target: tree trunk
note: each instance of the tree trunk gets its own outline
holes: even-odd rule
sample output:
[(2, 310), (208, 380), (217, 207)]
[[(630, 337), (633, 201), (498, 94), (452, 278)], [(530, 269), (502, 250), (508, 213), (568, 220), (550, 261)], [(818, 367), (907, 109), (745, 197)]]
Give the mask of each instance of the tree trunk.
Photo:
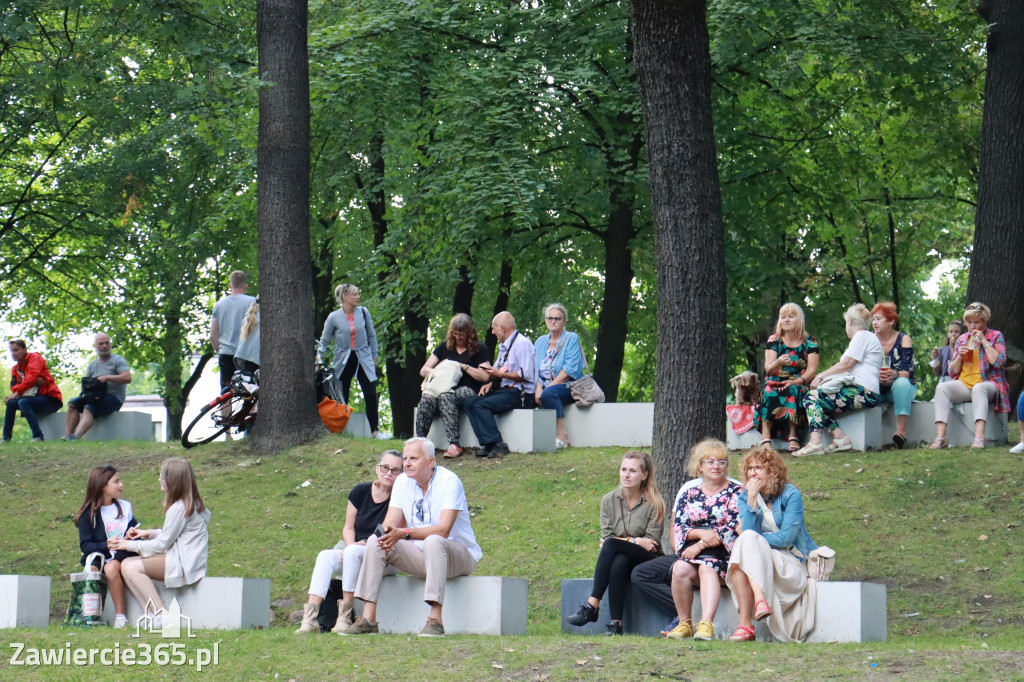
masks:
[[(485, 321), (480, 321), (477, 325), (479, 329), (481, 323), (486, 325), (487, 331), (485, 335), (485, 343), (492, 354), (491, 363), (496, 362), (497, 356), (498, 340), (491, 330), (491, 321), (499, 312), (507, 311), (512, 283), (513, 266), (511, 261), (504, 258), (501, 262), (498, 285), (498, 290), (492, 314), (492, 318)], [(506, 242), (511, 235), (510, 231), (506, 229), (505, 236)]]
[(316, 266), (312, 279), (314, 315), (314, 332), (318, 338), (324, 327), (327, 318), (334, 309), (335, 303), (333, 291), (334, 281), (334, 274), (333, 269), (337, 214), (327, 217), (322, 217), (317, 220), (325, 231), (316, 246), (317, 256), (315, 260)]
[(985, 86), (977, 211), (967, 300), (984, 302), (992, 311), (990, 326), (1001, 331), (1009, 344), (1016, 346), (1014, 356), (1024, 347), (1024, 270), (1020, 257), (1024, 250), (1024, 4), (1018, 0), (987, 0), (979, 5), (979, 11), (991, 28), (987, 42), (987, 70)]
[(725, 286), (724, 241), (710, 93), (710, 59), (705, 0), (633, 0), (631, 7), (635, 65), (641, 87), (650, 172), (657, 261), (657, 368), (653, 451), (658, 483), (670, 498), (685, 479), (689, 449), (703, 438), (725, 436)]
[(257, 31), (259, 74), (273, 85), (260, 90), (257, 156), (258, 261), (261, 297), (261, 383), (259, 415), (252, 433), (256, 450), (268, 453), (315, 439), (325, 432), (316, 408), (314, 377), (314, 338), (309, 209), (309, 169), (310, 112), (307, 43), (307, 0), (259, 0), (257, 7)]
[(183, 337), (180, 317), (181, 301), (172, 290), (169, 294), (167, 303), (168, 309), (164, 316), (164, 334), (159, 340), (163, 358), (160, 371), (162, 376), (163, 392), (162, 396), (167, 412), (167, 433), (168, 441), (177, 440), (181, 437), (184, 400), (182, 389)]
[[(455, 288), (452, 310), (453, 314), (464, 313), (472, 317), (472, 303), (475, 291), (475, 282), (469, 277), (469, 269), (467, 265), (460, 265), (459, 270), (459, 280)], [(473, 323), (478, 323), (475, 319)]]

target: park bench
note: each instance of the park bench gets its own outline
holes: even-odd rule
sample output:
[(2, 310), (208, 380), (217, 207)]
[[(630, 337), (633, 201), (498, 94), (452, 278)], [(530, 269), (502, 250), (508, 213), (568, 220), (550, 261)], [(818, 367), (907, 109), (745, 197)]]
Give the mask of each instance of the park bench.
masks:
[[(87, 441), (112, 441), (116, 440), (147, 441), (154, 440), (153, 419), (148, 413), (122, 410), (108, 415), (96, 418), (92, 427), (81, 439)], [(56, 441), (65, 435), (66, 411), (61, 411), (40, 417), (39, 422), (46, 441)]]
[[(527, 603), (528, 583), (527, 579), (496, 576), (476, 576), (471, 575), (447, 579), (443, 612), (444, 629), (447, 634), (523, 635), (527, 634)], [(378, 616), (381, 633), (415, 634), (420, 632), (428, 618), (429, 606), (423, 600), (425, 578), (404, 575), (384, 577), (379, 593)]]
[[(554, 410), (538, 409), (515, 409), (496, 416), (496, 424), (511, 452), (555, 452), (555, 414)], [(460, 444), (464, 447), (481, 447), (465, 411), (460, 409)], [(439, 453), (444, 452), (449, 445), (442, 421), (439, 416), (433, 422), (427, 436), (434, 444)]]
[[(193, 629), (225, 629), (264, 628), (269, 626), (271, 613), (270, 600), (271, 580), (262, 578), (220, 577), (205, 577), (193, 585), (177, 588), (168, 588), (160, 581), (153, 581), (166, 608), (171, 608), (172, 600), (176, 599), (183, 619), (187, 618)], [(126, 593), (127, 616), (129, 623), (133, 627), (142, 614), (142, 608), (132, 596)], [(109, 595), (104, 604), (103, 620), (108, 624), (113, 624), (116, 613)]]
[(573, 447), (601, 447), (608, 446), (628, 448), (649, 448), (653, 442), (654, 402), (633, 403), (623, 402), (621, 403), (599, 403), (582, 408), (572, 404), (565, 408), (566, 429)]
[(13, 628), (44, 628), (48, 626), (49, 618), (51, 577), (45, 576), (16, 575), (0, 575), (0, 629)]
[[(884, 584), (861, 582), (824, 582), (817, 585), (816, 626), (805, 641), (811, 643), (887, 641), (886, 588)], [(656, 636), (675, 616), (675, 612), (666, 612), (629, 584), (623, 618), (624, 633)], [(597, 622), (578, 627), (570, 625), (566, 619), (590, 596), (592, 579), (568, 579), (561, 582), (561, 628), (563, 633), (588, 634), (603, 634), (608, 621), (606, 597), (602, 599), (601, 614)], [(715, 639), (726, 639), (737, 629), (739, 618), (728, 589), (723, 586), (720, 602), (714, 621)], [(757, 640), (772, 641), (766, 621), (755, 623)], [(695, 624), (701, 617), (701, 607), (698, 590), (695, 594), (692, 615)]]

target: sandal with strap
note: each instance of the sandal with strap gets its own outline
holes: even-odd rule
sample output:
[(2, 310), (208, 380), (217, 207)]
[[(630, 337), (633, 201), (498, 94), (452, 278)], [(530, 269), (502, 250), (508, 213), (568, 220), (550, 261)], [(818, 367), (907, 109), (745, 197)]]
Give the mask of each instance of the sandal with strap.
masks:
[(947, 438), (943, 437), (936, 437), (928, 448), (932, 450), (943, 449), (948, 448), (948, 442)]
[(792, 437), (788, 439), (789, 444), (788, 446), (788, 450), (790, 453), (794, 453), (798, 451), (801, 447), (799, 438)]
[(463, 453), (463, 448), (455, 444), (450, 444), (447, 450), (443, 455), (443, 457), (448, 458), (456, 458), (460, 457)]
[(753, 617), (755, 621), (760, 621), (772, 614), (772, 609), (766, 600), (762, 599), (755, 602)]
[(980, 438), (974, 438), (971, 445), (971, 449), (985, 449), (986, 443), (984, 436)]
[(755, 631), (753, 627), (739, 625), (736, 630), (729, 638), (730, 641), (755, 641), (756, 639)]
[(763, 449), (766, 445), (769, 449), (772, 448), (772, 442), (770, 438), (763, 438), (760, 442), (758, 447)]

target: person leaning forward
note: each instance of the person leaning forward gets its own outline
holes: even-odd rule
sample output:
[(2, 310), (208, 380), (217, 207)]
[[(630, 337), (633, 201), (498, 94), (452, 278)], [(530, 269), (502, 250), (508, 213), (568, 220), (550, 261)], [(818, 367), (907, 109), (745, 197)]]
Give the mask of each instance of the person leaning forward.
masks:
[(464, 407), (477, 438), (482, 447), (476, 456), (494, 458), (509, 454), (509, 449), (497, 427), (495, 416), (517, 408), (534, 408), (537, 379), (535, 347), (531, 340), (517, 332), (515, 318), (506, 311), (494, 316), (492, 323), (492, 331), (499, 341), (498, 360), (495, 367), (485, 370), (492, 378), (500, 380), (500, 387), (493, 391), (493, 384), (485, 384), (480, 390), (479, 395), (466, 400)]
[(416, 437), (406, 441), (403, 453), (404, 473), (397, 478), (393, 487), (389, 509), (383, 524), (384, 535), (368, 537), (354, 596), (364, 602), (362, 615), (341, 635), (378, 633), (377, 603), (385, 566), (392, 565), (404, 573), (425, 577), (424, 601), (430, 606), (429, 618), (419, 636), (432, 637), (445, 635), (442, 614), (447, 578), (470, 575), (482, 557), (482, 550), (475, 540), (462, 481), (455, 473), (436, 464), (434, 444), (429, 439)]
[(126, 398), (127, 390), (126, 385), (132, 382), (132, 375), (127, 361), (121, 355), (111, 353), (111, 339), (107, 334), (102, 332), (95, 335), (94, 344), (97, 356), (88, 363), (85, 376), (93, 378), (106, 387), (103, 396), (94, 397), (82, 394), (68, 402), (64, 436), (61, 440), (72, 441), (79, 439), (93, 426), (94, 418), (108, 415), (120, 410)]

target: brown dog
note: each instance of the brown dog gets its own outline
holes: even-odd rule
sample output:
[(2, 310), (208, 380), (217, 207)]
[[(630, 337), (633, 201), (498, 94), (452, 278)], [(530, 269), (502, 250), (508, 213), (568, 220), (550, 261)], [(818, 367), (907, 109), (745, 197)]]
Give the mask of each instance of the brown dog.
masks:
[(735, 405), (758, 405), (761, 397), (760, 392), (760, 384), (757, 374), (751, 371), (745, 371), (729, 380), (735, 391)]

